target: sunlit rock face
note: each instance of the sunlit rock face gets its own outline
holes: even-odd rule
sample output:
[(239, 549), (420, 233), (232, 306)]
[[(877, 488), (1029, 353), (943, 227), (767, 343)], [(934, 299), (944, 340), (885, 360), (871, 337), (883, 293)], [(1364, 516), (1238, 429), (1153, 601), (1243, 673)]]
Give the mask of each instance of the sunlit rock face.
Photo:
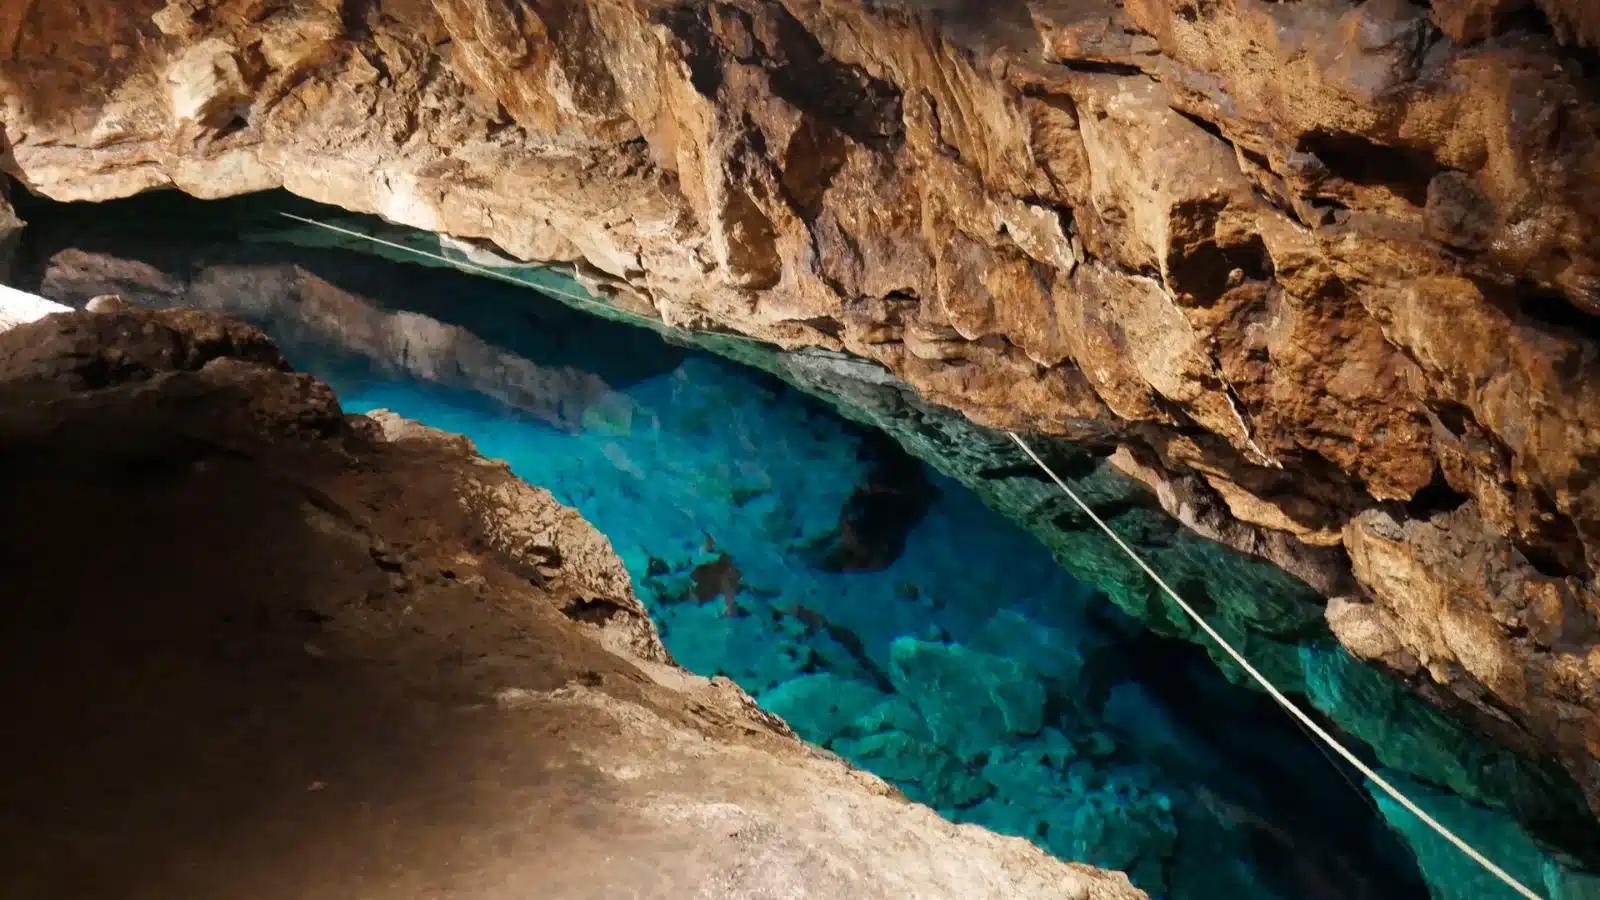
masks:
[(704, 3), (323, 0), (275, 7), (242, 0), (89, 0), (72, 6), (2, 0), (0, 110), (9, 171), (32, 190), (61, 199), (104, 199), (171, 185), (210, 198), (275, 187), (433, 231), (490, 241), (515, 258), (577, 262), (624, 307), (676, 326), (719, 326), (783, 345), (838, 349), (882, 363), (922, 395), (990, 425), (1091, 441), (1196, 528), (1292, 568), (1312, 557), (1322, 585), (1346, 587), (1329, 622), (1351, 650), (1398, 672), (1512, 746), (1560, 759), (1600, 801), (1595, 564), (1600, 558), (1600, 375), (1594, 314), (1600, 313), (1600, 107), (1594, 85), (1596, 16), (1583, 0), (1379, 0), (871, 5), (845, 1)]
[(67, 311), (69, 307), (49, 301), (31, 294), (0, 285), (0, 330), (4, 330), (34, 321), (56, 312)]

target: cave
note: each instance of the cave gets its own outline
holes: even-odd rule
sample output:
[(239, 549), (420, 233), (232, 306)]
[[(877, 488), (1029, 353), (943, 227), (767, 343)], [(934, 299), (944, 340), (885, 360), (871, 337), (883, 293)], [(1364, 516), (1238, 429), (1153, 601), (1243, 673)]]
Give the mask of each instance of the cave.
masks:
[[(162, 193), (102, 206), (18, 201), (30, 226), (12, 264), (12, 283), (76, 310), (116, 297), (115, 306), (213, 312), (258, 327), (293, 368), (328, 384), (345, 414), (394, 415), (470, 439), (478, 451), (577, 511), (607, 537), (672, 661), (698, 676), (729, 679), (804, 740), (880, 777), (945, 818), (1024, 838), (1059, 859), (1123, 871), (1153, 898), (1464, 896), (1485, 886), (1346, 766), (1319, 751), (1269, 700), (1173, 629), (1172, 610), (1121, 608), (1001, 501), (1007, 491), (1048, 486), (992, 433), (927, 453), (928, 437), (954, 425), (931, 410), (886, 422), (866, 414), (859, 374), (833, 360), (833, 378), (856, 382), (857, 396), (795, 375), (828, 360), (595, 315), (601, 300), (555, 268), (483, 268), (431, 236), (276, 194), (209, 202)], [(17, 871), (42, 880), (81, 850), (60, 834), (122, 846), (135, 825), (151, 859), (171, 859), (222, 804), (238, 804), (208, 840), (248, 840), (298, 860), (301, 846), (272, 842), (271, 829), (336, 827), (267, 795), (343, 792), (370, 825), (371, 790), (384, 791), (392, 818), (420, 815), (410, 803), (459, 803), (444, 765), (482, 766), (471, 753), (530, 754), (507, 738), (440, 726), (406, 692), (417, 658), (383, 659), (396, 684), (327, 676), (335, 596), (391, 616), (435, 589), (461, 589), (464, 574), (427, 557), (427, 541), (374, 538), (353, 566), (378, 580), (355, 593), (335, 580), (324, 590), (284, 579), (322, 577), (283, 560), (319, 556), (273, 484), (250, 486), (251, 453), (187, 436), (125, 439), (106, 457), (80, 427), (18, 443), (8, 548), (19, 582), (54, 599), (25, 607), (11, 629), (26, 732), (40, 736), (11, 769), (102, 773), (74, 789), (112, 794), (120, 779), (147, 785), (121, 821), (84, 825), (94, 794), (77, 795), (62, 814), (28, 792), (15, 807), (60, 844)], [(1513, 849), (1524, 879), (1556, 866), (1581, 879), (1582, 813), (1555, 774), (1476, 745), (1469, 733), (1353, 662), (1304, 609), (1312, 595), (1280, 572), (1186, 533), (1135, 485), (1095, 506), (1153, 548), (1178, 544), (1266, 595), (1233, 627), (1298, 687), (1322, 720), (1383, 767), (1440, 816)], [(441, 692), (547, 650), (515, 647), (504, 622), (419, 614), (409, 653), (442, 655), (427, 676)], [(380, 524), (424, 525), (437, 504), (403, 487), (369, 503)], [(1182, 581), (1182, 593), (1221, 623), (1239, 615), (1229, 582), (1198, 573)], [(74, 864), (82, 891), (124, 879), (173, 884), (117, 857)], [(556, 603), (566, 619), (599, 628), (619, 613), (615, 600), (578, 591)], [(516, 574), (544, 588), (568, 560), (542, 543)], [(1080, 484), (1106, 478), (1093, 460), (1052, 447), (1053, 466)], [(137, 365), (95, 366), (85, 375), (92, 390), (149, 375)], [(194, 671), (163, 671), (166, 642), (203, 647)], [(512, 773), (545, 760), (491, 766), (487, 791), (531, 790)], [(1055, 544), (1083, 537), (1082, 522), (1054, 514)], [(263, 578), (224, 599), (208, 593), (264, 566)], [(141, 818), (172, 802), (174, 827), (152, 831)], [(268, 773), (247, 791), (226, 785), (240, 767)], [(92, 565), (67, 562), (86, 545), (114, 551)], [(203, 762), (191, 776), (161, 769), (172, 758)], [(191, 708), (228, 725), (220, 736), (185, 714)], [(51, 719), (63, 706), (84, 714), (65, 730)], [(602, 685), (615, 675), (590, 666), (579, 683)], [(172, 554), (154, 570), (139, 558), (159, 546)], [(237, 542), (282, 547), (262, 561)], [(124, 680), (130, 692), (99, 695), (94, 686)], [(98, 742), (83, 730), (145, 736)], [(47, 506), (69, 517), (57, 522), (33, 514)], [(385, 859), (382, 843), (351, 850)], [(47, 573), (81, 571), (64, 585)]]

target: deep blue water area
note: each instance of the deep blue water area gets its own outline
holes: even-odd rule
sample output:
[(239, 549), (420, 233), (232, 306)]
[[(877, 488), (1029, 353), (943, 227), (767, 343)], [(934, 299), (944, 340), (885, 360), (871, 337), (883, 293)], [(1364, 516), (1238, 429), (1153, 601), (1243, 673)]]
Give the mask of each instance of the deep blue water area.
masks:
[[(675, 659), (694, 673), (729, 676), (805, 738), (886, 779), (950, 818), (1025, 837), (1056, 856), (1125, 871), (1153, 896), (1179, 900), (1509, 897), (1407, 816), (1373, 801), (1359, 778), (1330, 760), (1263, 695), (1231, 683), (1196, 645), (1155, 636), (1062, 568), (1034, 538), (880, 434), (845, 421), (828, 406), (766, 375), (638, 329), (582, 314), (526, 288), (342, 251), (225, 243), (169, 234), (157, 240), (119, 242), (137, 258), (72, 250), (43, 261), (42, 292), (75, 306), (108, 289), (144, 304), (205, 306), (249, 320), (276, 338), (293, 364), (328, 381), (352, 413), (381, 408), (472, 438), (480, 450), (577, 509), (612, 541)], [(1459, 827), (1473, 825), (1489, 851), (1515, 849), (1537, 882), (1540, 850), (1508, 821), (1420, 783), (1414, 790)]]

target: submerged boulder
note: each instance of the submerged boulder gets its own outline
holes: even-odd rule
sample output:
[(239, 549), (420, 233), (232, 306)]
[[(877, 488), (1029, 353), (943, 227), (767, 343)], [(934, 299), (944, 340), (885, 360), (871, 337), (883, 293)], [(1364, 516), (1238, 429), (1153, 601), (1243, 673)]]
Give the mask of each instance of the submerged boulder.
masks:
[(1058, 778), (1039, 778), (1040, 769), (1029, 756), (1055, 756), (1066, 763), (1059, 741), (1054, 749), (1048, 746), (1028, 749), (1010, 759), (998, 758), (984, 767), (984, 775), (999, 787), (994, 796), (958, 816), (964, 820), (988, 822), (1004, 833), (1028, 835), (1062, 857), (1115, 867), (1129, 873), (1141, 887), (1159, 895), (1210, 896), (1190, 886), (1172, 884), (1167, 873), (1180, 836), (1173, 804), (1166, 794), (1150, 786), (1140, 772), (1106, 772), (1084, 763), (1061, 765)]
[(977, 651), (958, 645), (902, 637), (891, 643), (889, 676), (896, 690), (912, 702), (928, 724), (933, 740), (964, 760), (972, 760), (1009, 741), (1012, 736), (1037, 734), (1043, 727), (1046, 692), (1034, 673), (1017, 661)]
[[(799, 675), (759, 695), (762, 708), (782, 718), (806, 740), (829, 747), (836, 738), (853, 731), (873, 732), (878, 729), (867, 725), (876, 718), (877, 709), (890, 698), (868, 683), (827, 673)], [(880, 770), (879, 775), (894, 780), (899, 779)]]
[(885, 730), (857, 739), (848, 739), (835, 744), (841, 755), (897, 784), (914, 800), (936, 806), (945, 814), (977, 802), (992, 793), (994, 788), (965, 762), (928, 740), (903, 731)]

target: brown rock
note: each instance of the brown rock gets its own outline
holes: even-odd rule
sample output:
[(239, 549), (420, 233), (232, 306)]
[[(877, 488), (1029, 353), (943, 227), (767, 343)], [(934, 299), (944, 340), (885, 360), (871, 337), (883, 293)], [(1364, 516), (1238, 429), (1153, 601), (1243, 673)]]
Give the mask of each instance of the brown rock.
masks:
[(1455, 40), (1464, 43), (1476, 42), (1504, 32), (1521, 16), (1525, 19), (1532, 14), (1542, 14), (1559, 41), (1592, 46), (1600, 45), (1600, 11), (1584, 0), (1431, 0), (1432, 15), (1439, 28)]
[(1591, 783), (1600, 769), (1592, 751), (1597, 733), (1593, 717), (1569, 713), (1594, 703), (1597, 683), (1574, 661), (1587, 657), (1600, 627), (1600, 605), (1592, 586), (1581, 580), (1543, 574), (1504, 540), (1488, 530), (1469, 504), (1426, 522), (1400, 522), (1377, 510), (1364, 513), (1347, 526), (1345, 538), (1357, 576), (1375, 595), (1377, 606), (1330, 608), (1329, 619), (1339, 637), (1359, 656), (1419, 668), (1441, 686), (1468, 679), (1483, 689), (1484, 722), (1502, 718), (1507, 710), (1515, 726), (1496, 729), (1508, 740), (1516, 740), (1516, 727), (1530, 733), (1536, 746), (1562, 746), (1565, 765)]
[(20, 244), (21, 232), (26, 223), (19, 218), (3, 193), (0, 191), (0, 283), (10, 283), (13, 279), (13, 272), (16, 254)]

